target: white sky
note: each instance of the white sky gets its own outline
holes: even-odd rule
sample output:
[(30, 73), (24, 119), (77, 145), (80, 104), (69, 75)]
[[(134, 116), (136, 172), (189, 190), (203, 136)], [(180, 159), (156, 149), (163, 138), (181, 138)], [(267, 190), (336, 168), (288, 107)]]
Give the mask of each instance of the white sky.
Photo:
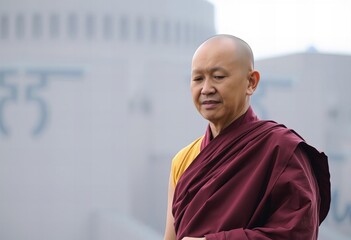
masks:
[(250, 44), (257, 59), (261, 58), (297, 52), (303, 52), (311, 46), (315, 47), (319, 52), (347, 54), (351, 55), (351, 0), (207, 0), (213, 3), (215, 7), (216, 27), (218, 32), (232, 34), (241, 38)]

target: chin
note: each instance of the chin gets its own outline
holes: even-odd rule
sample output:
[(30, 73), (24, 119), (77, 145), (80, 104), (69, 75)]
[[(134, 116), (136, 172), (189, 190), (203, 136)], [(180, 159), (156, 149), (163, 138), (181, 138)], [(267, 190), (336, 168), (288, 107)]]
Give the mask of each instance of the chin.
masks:
[(216, 120), (216, 118), (215, 117), (208, 114), (201, 114), (203, 118), (210, 122), (215, 122)]

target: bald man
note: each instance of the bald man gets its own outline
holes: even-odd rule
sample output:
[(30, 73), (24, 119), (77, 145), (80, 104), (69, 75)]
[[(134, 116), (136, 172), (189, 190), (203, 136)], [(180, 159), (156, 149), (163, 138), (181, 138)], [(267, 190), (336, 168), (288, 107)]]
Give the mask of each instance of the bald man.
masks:
[(236, 37), (228, 35), (217, 35), (202, 43), (193, 56), (192, 65), (191, 91), (194, 104), (198, 111), (209, 123), (205, 134), (181, 150), (173, 159), (169, 183), (167, 219), (165, 234), (165, 240), (186, 240), (197, 239), (216, 240), (249, 239), (317, 239), (319, 226), (328, 213), (330, 204), (330, 178), (326, 155), (308, 144), (292, 130), (274, 122), (259, 120), (250, 105), (250, 99), (258, 85), (260, 78), (259, 72), (254, 69), (254, 61), (251, 49), (247, 43)]

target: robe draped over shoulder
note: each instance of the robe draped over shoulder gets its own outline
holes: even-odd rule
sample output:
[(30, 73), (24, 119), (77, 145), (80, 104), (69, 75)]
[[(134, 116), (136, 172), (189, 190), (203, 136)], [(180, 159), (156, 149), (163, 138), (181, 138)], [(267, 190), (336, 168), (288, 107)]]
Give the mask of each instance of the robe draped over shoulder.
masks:
[(330, 201), (330, 178), (327, 160), (327, 156), (306, 143), (298, 134), (284, 126), (271, 121), (258, 120), (250, 107), (246, 113), (221, 132), (216, 138), (212, 139), (209, 127), (201, 143), (201, 150), (181, 176), (175, 188), (172, 210), (176, 235), (178, 240), (184, 237), (201, 237), (206, 236), (206, 240), (255, 239), (317, 239), (319, 225), (324, 219), (329, 211)]

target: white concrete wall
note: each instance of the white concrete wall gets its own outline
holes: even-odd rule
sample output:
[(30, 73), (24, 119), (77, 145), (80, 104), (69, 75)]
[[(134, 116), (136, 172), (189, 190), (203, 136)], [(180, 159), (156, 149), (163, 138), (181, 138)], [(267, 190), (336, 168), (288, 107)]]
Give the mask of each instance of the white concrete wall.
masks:
[[(0, 232), (0, 239), (13, 240), (30, 239), (43, 240), (51, 239), (80, 240), (135, 239), (160, 237), (165, 219), (168, 176), (171, 159), (178, 149), (202, 133), (204, 125), (192, 107), (188, 87), (191, 55), (198, 43), (215, 32), (212, 6), (205, 1), (78, 1), (65, 1), (13, 0), (0, 2)], [(123, 20), (125, 24), (125, 31), (120, 30)], [(51, 27), (58, 22), (56, 30)]]

